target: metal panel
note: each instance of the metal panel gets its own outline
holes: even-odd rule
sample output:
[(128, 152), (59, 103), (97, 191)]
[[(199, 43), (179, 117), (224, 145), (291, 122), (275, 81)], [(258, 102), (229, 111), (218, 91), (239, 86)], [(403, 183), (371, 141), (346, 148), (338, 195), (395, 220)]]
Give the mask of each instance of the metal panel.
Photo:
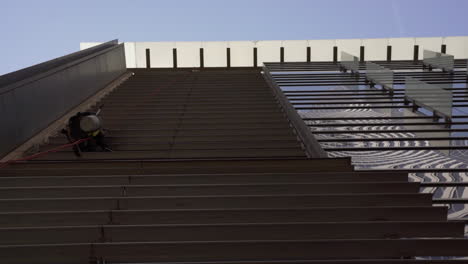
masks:
[(228, 48), (227, 42), (203, 42), (202, 45), (204, 49), (204, 59), (205, 67), (226, 67), (227, 65), (227, 46)]
[(253, 65), (253, 49), (255, 46), (254, 42), (248, 41), (230, 41), (228, 44), (230, 49), (231, 55), (231, 66), (234, 67), (252, 67)]
[(442, 114), (450, 118), (452, 114), (452, 104), (453, 98), (452, 91), (441, 88), (435, 85), (426, 83), (407, 76), (405, 83), (406, 83), (405, 96), (415, 101), (416, 104), (421, 105), (427, 107), (432, 110)]
[(114, 42), (109, 42), (77, 53), (43, 63), (5, 76), (0, 79), (0, 83), (7, 84), (0, 89), (0, 113), (2, 117), (2, 125), (0, 143), (0, 156), (3, 156), (30, 138), (71, 109), (98, 91), (126, 70), (124, 48), (123, 44), (118, 45)]
[(360, 39), (340, 39), (336, 40), (336, 46), (338, 46), (339, 52), (344, 50), (345, 51), (351, 54), (358, 55), (360, 54), (360, 46), (362, 46), (362, 40)]
[(442, 69), (442, 70), (451, 72), (454, 68), (454, 56), (452, 55), (444, 54), (442, 53), (429, 50), (424, 50), (424, 51), (423, 63), (428, 66), (437, 68)]
[(347, 70), (349, 70), (354, 73), (358, 73), (359, 71), (359, 61), (358, 57), (355, 56), (343, 51), (341, 51), (340, 64)]
[(136, 68), (146, 68), (146, 59), (145, 55), (146, 49), (150, 49), (150, 56), (151, 66), (154, 68), (169, 68), (173, 66), (172, 50), (175, 46), (175, 42), (135, 42), (135, 48)]
[(464, 37), (448, 37), (444, 38), (444, 43), (446, 46), (446, 53), (454, 55), (455, 59), (464, 59), (468, 58), (468, 37), (462, 36)]
[(135, 68), (137, 67), (136, 64), (137, 63), (135, 51), (136, 43), (134, 42), (126, 42), (124, 43), (126, 62), (126, 67), (129, 68)]
[(333, 40), (309, 40), (309, 46), (311, 49), (311, 61), (332, 61), (333, 59), (333, 48), (335, 45), (335, 41)]
[(280, 62), (280, 50), (282, 43), (282, 41), (259, 41), (255, 44), (258, 50), (258, 58), (257, 62), (259, 66), (263, 65), (264, 62)]
[(284, 49), (284, 56), (285, 62), (302, 62), (306, 61), (307, 57), (307, 47), (308, 42), (305, 40), (293, 40), (291, 41), (283, 41), (282, 47), (283, 45)]
[(388, 45), (392, 46), (392, 60), (409, 60), (413, 58), (413, 48), (415, 44), (415, 39), (413, 38), (391, 38)]
[(181, 68), (188, 67), (200, 67), (200, 48), (202, 48), (202, 46), (201, 42), (177, 42), (175, 43), (175, 47), (177, 50), (177, 67), (183, 67)]
[(388, 43), (388, 39), (362, 39), (362, 44), (365, 48), (365, 60), (384, 60), (387, 58), (386, 54)]
[(415, 41), (415, 45), (418, 45), (419, 47), (419, 59), (423, 58), (423, 51), (426, 50), (430, 50), (439, 51), (441, 47), (443, 39), (442, 37), (432, 37), (430, 38), (416, 38)]
[(375, 63), (370, 62), (366, 62), (366, 77), (368, 80), (373, 82), (373, 83), (382, 85), (382, 89), (387, 89), (391, 92), (393, 93), (394, 75), (393, 71), (377, 64)]

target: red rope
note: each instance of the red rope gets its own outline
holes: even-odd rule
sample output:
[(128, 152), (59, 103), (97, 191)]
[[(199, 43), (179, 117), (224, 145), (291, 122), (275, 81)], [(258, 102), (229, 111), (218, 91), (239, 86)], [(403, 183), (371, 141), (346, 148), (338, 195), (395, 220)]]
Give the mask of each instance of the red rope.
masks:
[(42, 152), (37, 153), (30, 156), (25, 157), (20, 159), (12, 160), (8, 160), (10, 161), (0, 163), (0, 169), (4, 168), (13, 163), (24, 161), (31, 160), (44, 155), (51, 153), (56, 152), (62, 149), (74, 146), (75, 145), (79, 144), (86, 141), (90, 139), (92, 137), (88, 137), (88, 138), (78, 140), (74, 142), (68, 144), (62, 145), (52, 149)]

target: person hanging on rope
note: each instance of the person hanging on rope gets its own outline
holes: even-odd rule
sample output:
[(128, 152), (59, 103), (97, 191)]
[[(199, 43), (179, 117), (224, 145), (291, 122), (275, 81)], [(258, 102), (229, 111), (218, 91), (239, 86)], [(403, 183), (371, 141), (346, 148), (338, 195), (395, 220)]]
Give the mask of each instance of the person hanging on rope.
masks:
[(70, 118), (67, 125), (66, 129), (62, 129), (62, 133), (66, 135), (69, 141), (72, 142), (77, 140), (84, 139), (88, 138), (89, 139), (75, 146), (73, 150), (77, 156), (81, 156), (80, 152), (92, 152), (97, 151), (97, 147), (100, 147), (104, 151), (112, 151), (106, 143), (104, 138), (104, 134), (102, 130), (101, 121), (98, 116), (101, 110), (102, 106), (101, 106), (97, 113), (89, 112), (79, 112)]

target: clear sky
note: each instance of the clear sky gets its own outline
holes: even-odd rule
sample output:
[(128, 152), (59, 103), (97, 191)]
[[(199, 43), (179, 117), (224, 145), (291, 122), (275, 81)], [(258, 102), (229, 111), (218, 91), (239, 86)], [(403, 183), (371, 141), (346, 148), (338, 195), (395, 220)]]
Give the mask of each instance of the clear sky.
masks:
[(0, 0), (0, 75), (79, 50), (79, 42), (105, 41), (117, 38), (121, 41), (202, 41), (225, 40), (281, 40), (304, 39), (409, 37), (452, 36), (468, 35), (467, 15), (468, 11), (468, 0), (164, 0), (16, 0), (12, 1)]

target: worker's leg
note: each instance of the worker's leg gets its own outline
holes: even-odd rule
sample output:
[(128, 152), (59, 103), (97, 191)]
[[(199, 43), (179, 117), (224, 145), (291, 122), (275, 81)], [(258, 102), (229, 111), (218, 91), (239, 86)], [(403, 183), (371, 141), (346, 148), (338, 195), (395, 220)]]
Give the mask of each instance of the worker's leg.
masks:
[(99, 134), (94, 137), (97, 146), (98, 146), (104, 151), (112, 151), (108, 145), (106, 144), (104, 135), (101, 131)]

